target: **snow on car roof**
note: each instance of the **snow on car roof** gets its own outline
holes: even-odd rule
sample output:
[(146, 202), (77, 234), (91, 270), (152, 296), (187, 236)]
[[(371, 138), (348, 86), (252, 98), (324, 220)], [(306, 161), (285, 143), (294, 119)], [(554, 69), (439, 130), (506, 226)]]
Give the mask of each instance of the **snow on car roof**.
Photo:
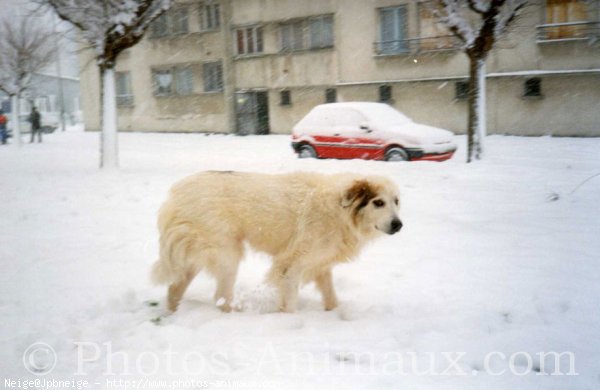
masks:
[(353, 109), (362, 113), (370, 120), (376, 122), (392, 124), (393, 123), (400, 123), (411, 122), (412, 120), (399, 111), (385, 103), (367, 102), (340, 102), (336, 103), (329, 103), (316, 106), (312, 111), (321, 113), (330, 109), (335, 112), (338, 109)]
[(361, 110), (377, 108), (381, 106), (385, 106), (390, 107), (383, 103), (369, 102), (335, 102), (337, 103), (332, 103), (320, 104), (314, 108), (325, 108), (329, 107), (336, 108), (349, 108)]
[(383, 127), (388, 126), (412, 123), (412, 120), (392, 107), (384, 103), (366, 102), (341, 102), (337, 103), (330, 103), (317, 105), (303, 118), (293, 127), (293, 133), (300, 133), (309, 134), (316, 133), (334, 133), (339, 131), (336, 126), (343, 125), (352, 125), (357, 127), (366, 121), (370, 125)]

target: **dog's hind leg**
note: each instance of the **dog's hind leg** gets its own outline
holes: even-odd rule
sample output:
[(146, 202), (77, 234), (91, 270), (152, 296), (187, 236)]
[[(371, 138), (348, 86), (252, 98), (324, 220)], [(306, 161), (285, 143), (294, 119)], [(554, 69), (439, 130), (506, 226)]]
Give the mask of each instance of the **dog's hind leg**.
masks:
[(315, 279), (316, 284), (322, 295), (325, 310), (332, 310), (337, 307), (338, 303), (332, 279), (332, 274), (331, 269), (327, 269), (327, 270), (316, 276)]
[(232, 310), (232, 306), (234, 287), (237, 275), (237, 266), (235, 269), (225, 270), (217, 276), (217, 286), (214, 297), (216, 305), (224, 312), (229, 312)]
[(168, 301), (168, 309), (173, 312), (177, 310), (180, 301), (183, 295), (191, 282), (200, 270), (200, 267), (196, 268), (190, 267), (187, 271), (182, 279), (169, 285), (168, 292), (167, 303)]
[(230, 312), (232, 309), (232, 303), (234, 295), (234, 290), (239, 264), (243, 256), (243, 249), (241, 245), (236, 248), (230, 248), (227, 250), (219, 253), (218, 262), (212, 267), (211, 272), (216, 278), (217, 284), (214, 299), (217, 306), (224, 312)]
[(275, 259), (274, 264), (269, 273), (269, 280), (275, 284), (279, 290), (279, 309), (284, 312), (294, 312), (297, 305), (298, 295), (302, 274), (300, 267)]

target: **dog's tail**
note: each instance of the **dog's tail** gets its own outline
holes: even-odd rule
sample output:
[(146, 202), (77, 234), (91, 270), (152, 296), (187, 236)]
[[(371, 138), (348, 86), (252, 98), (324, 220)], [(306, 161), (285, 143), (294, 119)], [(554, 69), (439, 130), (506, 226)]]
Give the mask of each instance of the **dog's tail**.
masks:
[(160, 259), (154, 263), (152, 268), (151, 275), (151, 279), (152, 283), (159, 285), (160, 284), (168, 284), (171, 280), (171, 273), (168, 267), (165, 262)]
[(160, 257), (153, 265), (151, 273), (151, 279), (154, 284), (166, 284), (179, 281), (185, 277), (188, 266), (188, 252), (193, 243), (191, 231), (189, 223), (177, 220), (168, 204), (165, 204), (159, 212), (158, 226), (160, 234)]

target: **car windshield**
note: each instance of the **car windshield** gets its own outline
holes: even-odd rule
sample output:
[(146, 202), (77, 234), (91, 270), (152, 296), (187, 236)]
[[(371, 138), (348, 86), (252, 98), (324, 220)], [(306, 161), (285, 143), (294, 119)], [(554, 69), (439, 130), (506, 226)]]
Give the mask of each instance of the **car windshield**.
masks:
[(400, 125), (412, 122), (410, 118), (398, 111), (394, 109), (386, 104), (374, 104), (367, 109), (363, 111), (368, 118), (369, 118), (369, 122), (379, 126), (384, 126), (386, 127), (396, 125)]
[(372, 123), (385, 126), (405, 124), (413, 121), (403, 114), (389, 106), (384, 104), (378, 104), (371, 107), (364, 111), (364, 112)]

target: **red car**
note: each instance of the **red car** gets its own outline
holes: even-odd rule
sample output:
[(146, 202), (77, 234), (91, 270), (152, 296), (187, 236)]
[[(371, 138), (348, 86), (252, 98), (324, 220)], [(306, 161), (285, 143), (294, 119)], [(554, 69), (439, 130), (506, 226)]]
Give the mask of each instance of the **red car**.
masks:
[(292, 147), (300, 158), (326, 158), (398, 161), (419, 160), (442, 161), (451, 158), (457, 147), (453, 140), (454, 134), (449, 131), (416, 123), (387, 104), (366, 102), (350, 102), (346, 103), (333, 103), (316, 106), (292, 129)]

